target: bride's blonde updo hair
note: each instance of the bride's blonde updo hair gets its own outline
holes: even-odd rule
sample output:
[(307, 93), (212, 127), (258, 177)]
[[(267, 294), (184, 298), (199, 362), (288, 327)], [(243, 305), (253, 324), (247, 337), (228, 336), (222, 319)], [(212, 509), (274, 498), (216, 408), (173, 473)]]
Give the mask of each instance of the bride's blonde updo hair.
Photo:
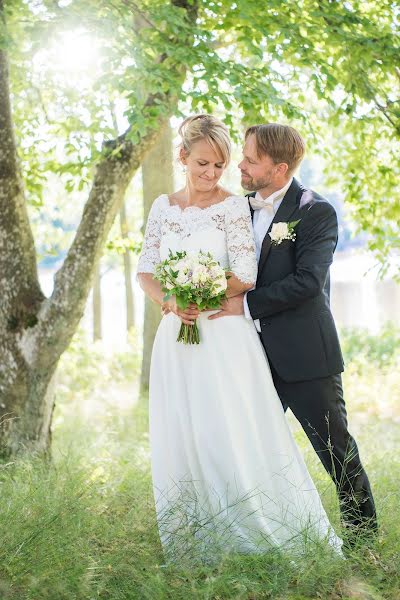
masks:
[(198, 114), (189, 117), (184, 120), (180, 126), (178, 132), (182, 139), (181, 146), (186, 156), (189, 155), (194, 144), (199, 141), (204, 140), (212, 147), (215, 152), (222, 155), (226, 167), (230, 161), (231, 153), (231, 145), (228, 128), (218, 119), (211, 115), (205, 114)]

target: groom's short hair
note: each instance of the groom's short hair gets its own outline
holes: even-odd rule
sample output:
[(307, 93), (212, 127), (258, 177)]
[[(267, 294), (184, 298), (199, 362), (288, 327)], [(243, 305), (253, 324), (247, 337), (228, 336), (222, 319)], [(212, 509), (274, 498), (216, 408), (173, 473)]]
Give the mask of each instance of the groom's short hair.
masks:
[(268, 123), (249, 127), (246, 131), (245, 135), (245, 139), (254, 134), (256, 139), (257, 156), (268, 155), (276, 164), (285, 162), (288, 166), (288, 171), (293, 172), (298, 166), (304, 157), (305, 149), (305, 143), (302, 137), (297, 130), (290, 126), (276, 123)]

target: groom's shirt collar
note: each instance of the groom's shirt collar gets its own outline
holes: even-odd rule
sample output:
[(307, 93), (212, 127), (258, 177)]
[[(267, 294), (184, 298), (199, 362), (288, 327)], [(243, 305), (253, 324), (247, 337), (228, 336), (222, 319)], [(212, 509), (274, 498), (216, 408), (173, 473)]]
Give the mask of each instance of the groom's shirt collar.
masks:
[(274, 213), (275, 215), (282, 200), (293, 181), (293, 177), (291, 177), (287, 184), (282, 188), (274, 192), (265, 198), (263, 198), (257, 190), (255, 197), (257, 200), (264, 201), (273, 202)]

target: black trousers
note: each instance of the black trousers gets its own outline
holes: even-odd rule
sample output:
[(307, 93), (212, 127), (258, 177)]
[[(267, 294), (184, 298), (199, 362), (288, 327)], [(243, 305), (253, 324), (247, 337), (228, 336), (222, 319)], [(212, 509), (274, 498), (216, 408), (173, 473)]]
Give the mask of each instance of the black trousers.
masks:
[(356, 442), (348, 431), (347, 414), (343, 394), (341, 374), (308, 381), (289, 383), (282, 380), (270, 363), (273, 380), (285, 411), (289, 407), (302, 426), (322, 463), (336, 485), (340, 506), (342, 522), (346, 526), (376, 530), (377, 526), (375, 506), (368, 478), (361, 462)]

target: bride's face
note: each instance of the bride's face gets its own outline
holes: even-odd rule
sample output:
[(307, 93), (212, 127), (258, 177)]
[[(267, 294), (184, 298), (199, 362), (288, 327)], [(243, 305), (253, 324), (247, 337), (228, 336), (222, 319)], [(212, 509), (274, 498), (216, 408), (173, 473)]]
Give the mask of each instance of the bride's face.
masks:
[(225, 165), (222, 155), (216, 152), (209, 144), (206, 140), (201, 140), (193, 144), (189, 155), (185, 155), (182, 149), (180, 156), (180, 160), (186, 167), (187, 180), (189, 185), (196, 190), (205, 192), (210, 191), (216, 186), (222, 175)]

